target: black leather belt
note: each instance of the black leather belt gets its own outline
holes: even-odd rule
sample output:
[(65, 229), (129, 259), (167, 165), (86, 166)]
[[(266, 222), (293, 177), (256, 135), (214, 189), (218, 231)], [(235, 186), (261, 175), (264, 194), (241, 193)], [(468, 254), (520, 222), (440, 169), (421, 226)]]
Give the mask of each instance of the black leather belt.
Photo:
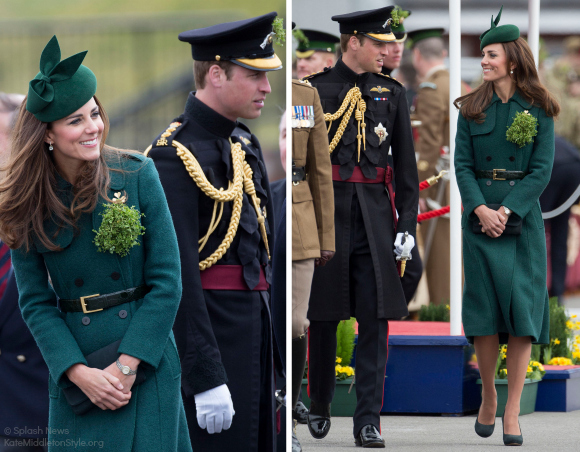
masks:
[(292, 182), (294, 183), (298, 183), (306, 180), (306, 176), (305, 167), (299, 167), (293, 166), (292, 169)]
[(523, 179), (526, 175), (526, 173), (522, 171), (507, 171), (503, 169), (495, 169), (493, 170), (479, 170), (475, 172), (476, 178), (481, 179), (506, 180), (512, 180)]
[(81, 312), (88, 313), (100, 311), (121, 304), (138, 300), (144, 297), (152, 289), (146, 285), (140, 285), (140, 286), (108, 294), (102, 295), (97, 294), (81, 297), (77, 299), (60, 299), (59, 303), (61, 311), (66, 312)]

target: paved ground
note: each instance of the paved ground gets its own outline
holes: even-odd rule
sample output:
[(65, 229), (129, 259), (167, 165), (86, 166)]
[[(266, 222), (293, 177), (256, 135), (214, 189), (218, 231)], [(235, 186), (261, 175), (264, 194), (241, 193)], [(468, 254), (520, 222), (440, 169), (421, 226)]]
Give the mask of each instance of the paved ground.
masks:
[[(496, 430), (490, 438), (479, 438), (474, 431), (475, 415), (459, 417), (421, 416), (408, 415), (404, 416), (385, 415), (381, 417), (382, 431), (388, 450), (395, 451), (419, 451), (438, 452), (459, 451), (464, 452), (494, 450), (504, 447), (502, 439), (501, 418), (496, 419)], [(520, 421), (526, 451), (553, 452), (580, 452), (580, 411), (565, 413), (538, 412), (523, 416)], [(307, 426), (299, 424), (297, 428), (298, 437), (305, 452), (313, 451), (318, 452), (328, 451), (355, 450), (352, 428), (352, 418), (333, 417), (330, 434), (324, 440), (316, 440), (310, 436)], [(564, 303), (570, 315), (577, 314), (580, 318), (580, 293), (564, 298)]]
[[(474, 431), (475, 415), (459, 417), (423, 416), (398, 416), (388, 415), (381, 417), (382, 433), (387, 445), (387, 450), (396, 451), (414, 451), (443, 452), (454, 451), (463, 452), (497, 450), (504, 447), (502, 439), (501, 418), (496, 419), (496, 430), (490, 438), (480, 438)], [(567, 413), (556, 413), (538, 412), (520, 417), (520, 423), (524, 439), (524, 447), (526, 451), (551, 452), (580, 452), (580, 410)], [(333, 417), (331, 429), (327, 437), (322, 440), (311, 438), (306, 425), (298, 425), (297, 432), (304, 452), (314, 451), (319, 452), (326, 451), (361, 450), (355, 447), (352, 432), (352, 418)]]

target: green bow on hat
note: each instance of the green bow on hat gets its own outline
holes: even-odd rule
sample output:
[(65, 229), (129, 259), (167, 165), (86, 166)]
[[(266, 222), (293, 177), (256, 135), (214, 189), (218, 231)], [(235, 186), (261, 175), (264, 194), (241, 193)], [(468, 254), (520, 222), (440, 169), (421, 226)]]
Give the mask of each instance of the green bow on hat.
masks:
[(42, 122), (52, 122), (70, 115), (87, 103), (95, 94), (97, 86), (96, 77), (90, 69), (81, 64), (88, 51), (78, 53), (62, 61), (60, 47), (57, 39), (54, 35), (43, 50), (40, 61), (40, 71), (29, 84), (28, 96), (26, 109)]
[(520, 32), (518, 27), (514, 25), (506, 25), (498, 26), (503, 8), (503, 4), (495, 20), (491, 16), (491, 24), (490, 28), (480, 35), (480, 51), (489, 44), (508, 42), (514, 41), (520, 37)]

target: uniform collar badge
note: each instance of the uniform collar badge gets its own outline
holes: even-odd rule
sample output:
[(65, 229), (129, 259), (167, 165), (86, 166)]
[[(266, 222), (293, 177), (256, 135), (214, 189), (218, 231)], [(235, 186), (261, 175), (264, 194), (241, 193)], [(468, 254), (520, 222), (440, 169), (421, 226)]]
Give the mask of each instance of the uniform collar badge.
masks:
[(383, 123), (379, 123), (379, 125), (373, 129), (379, 138), (379, 145), (386, 140), (386, 138), (388, 135), (387, 129), (381, 124)]

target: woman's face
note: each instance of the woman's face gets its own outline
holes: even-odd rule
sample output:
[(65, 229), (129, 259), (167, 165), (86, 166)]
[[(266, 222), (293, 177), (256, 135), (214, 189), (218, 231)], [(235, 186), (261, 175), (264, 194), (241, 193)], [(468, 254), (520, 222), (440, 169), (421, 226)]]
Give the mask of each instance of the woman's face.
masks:
[(505, 78), (510, 76), (507, 64), (507, 60), (505, 51), (501, 43), (494, 43), (483, 48), (481, 64), (483, 71), (483, 81), (498, 82)]
[(100, 115), (99, 109), (93, 97), (83, 107), (66, 117), (51, 123), (45, 141), (53, 146), (53, 155), (57, 167), (70, 182), (71, 175), (73, 179), (83, 162), (97, 160), (100, 155), (100, 144), (104, 128), (104, 124)]

